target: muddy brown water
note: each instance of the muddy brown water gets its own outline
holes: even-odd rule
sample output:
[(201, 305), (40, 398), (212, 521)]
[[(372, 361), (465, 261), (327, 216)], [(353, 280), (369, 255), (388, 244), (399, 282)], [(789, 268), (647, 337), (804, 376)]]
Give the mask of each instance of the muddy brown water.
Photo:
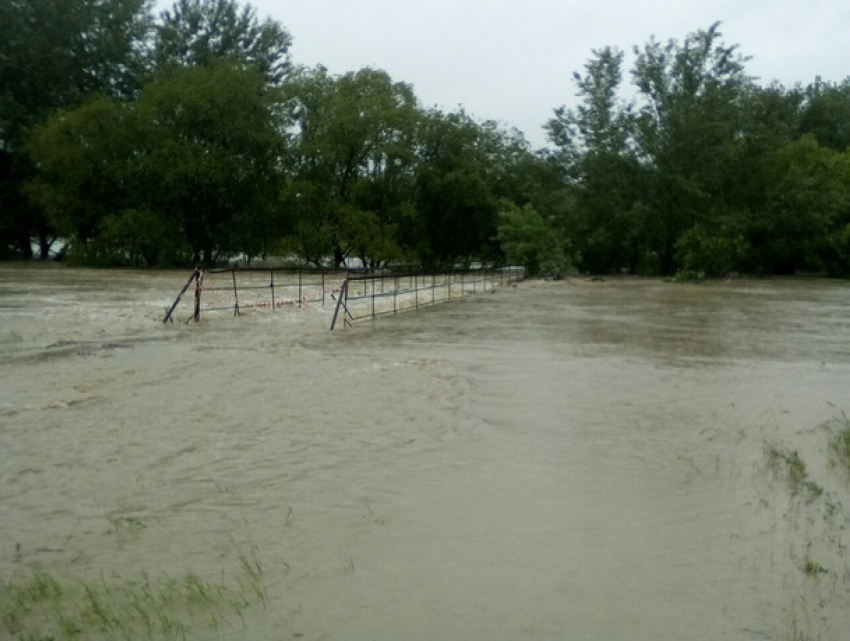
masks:
[[(850, 627), (850, 578), (846, 550), (850, 492), (826, 462), (829, 421), (850, 408), (850, 287), (844, 282), (817, 280), (732, 281), (687, 286), (641, 280), (531, 282), (329, 333), (331, 307), (208, 315), (198, 324), (158, 323), (187, 274), (0, 267), (0, 580), (11, 581), (36, 567), (72, 579), (192, 572), (214, 577), (229, 572), (239, 551), (249, 550), (260, 561), (268, 597), (227, 630), (198, 631), (193, 638), (292, 639), (841, 639)], [(817, 501), (801, 501), (765, 470), (765, 447), (773, 443), (798, 451), (827, 493)], [(826, 570), (813, 577), (802, 571), (808, 558)], [(121, 522), (144, 524), (123, 537), (115, 534)]]

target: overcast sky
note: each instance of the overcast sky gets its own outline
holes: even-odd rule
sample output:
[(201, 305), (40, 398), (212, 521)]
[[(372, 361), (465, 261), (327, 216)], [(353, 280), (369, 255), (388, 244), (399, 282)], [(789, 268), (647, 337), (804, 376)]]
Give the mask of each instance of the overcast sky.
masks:
[(593, 50), (610, 44), (626, 52), (626, 71), (630, 70), (632, 45), (643, 45), (652, 36), (665, 43), (670, 37), (682, 42), (687, 34), (721, 20), (725, 43), (740, 45), (740, 52), (753, 58), (746, 67), (764, 85), (775, 79), (788, 86), (813, 81), (817, 75), (834, 82), (850, 77), (850, 0), (252, 0), (260, 19), (270, 16), (283, 24), (293, 36), (292, 62), (312, 66), (323, 63), (334, 75), (369, 66), (387, 71), (395, 81), (411, 83), (422, 105), (452, 111), (462, 105), (476, 120), (494, 119), (521, 130), (536, 149), (548, 145), (542, 127), (557, 106), (576, 104), (572, 72), (581, 71)]

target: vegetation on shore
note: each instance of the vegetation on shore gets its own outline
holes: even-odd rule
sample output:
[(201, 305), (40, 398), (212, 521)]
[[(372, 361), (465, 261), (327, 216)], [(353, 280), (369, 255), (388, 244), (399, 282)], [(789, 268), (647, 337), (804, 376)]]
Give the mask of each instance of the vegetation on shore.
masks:
[(48, 254), (56, 238), (69, 239), (68, 260), (90, 265), (187, 265), (275, 254), (318, 265), (356, 258), (364, 265), (523, 262), (535, 273), (557, 277), (567, 271), (674, 276), (689, 281), (731, 273), (786, 274), (801, 271), (850, 275), (850, 79), (835, 84), (816, 79), (806, 86), (760, 85), (746, 73), (747, 57), (723, 40), (718, 23), (667, 43), (652, 39), (635, 50), (630, 99), (623, 87), (624, 52), (610, 45), (596, 50), (574, 79), (580, 103), (574, 108), (559, 107), (545, 126), (552, 148), (534, 152), (520, 132), (464, 113), (422, 108), (411, 86), (370, 67), (334, 76), (325, 69), (292, 66), (288, 53), (293, 40), (283, 25), (234, 0), (179, 0), (154, 16), (152, 0), (82, 0), (71, 7), (61, 0), (9, 0), (0, 5), (0, 256)]

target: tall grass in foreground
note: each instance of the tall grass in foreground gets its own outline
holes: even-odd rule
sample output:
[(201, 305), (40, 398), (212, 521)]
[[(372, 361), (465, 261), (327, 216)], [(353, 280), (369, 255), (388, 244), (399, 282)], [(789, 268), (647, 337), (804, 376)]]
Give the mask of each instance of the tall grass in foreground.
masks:
[[(850, 421), (844, 414), (819, 426), (829, 434), (826, 451), (826, 466), (814, 466), (819, 470), (818, 483), (812, 480), (810, 471), (798, 450), (776, 443), (765, 443), (763, 469), (772, 481), (779, 481), (771, 486), (781, 506), (783, 494), (792, 500), (780, 509), (787, 528), (788, 556), (795, 569), (783, 579), (785, 602), (783, 606), (785, 632), (783, 638), (790, 641), (813, 641), (817, 639), (846, 638), (838, 628), (846, 629), (847, 613), (850, 609), (850, 566), (843, 534), (850, 528), (850, 513), (846, 508), (850, 503)], [(763, 505), (770, 505), (763, 497)]]
[(42, 570), (32, 570), (27, 574), (0, 581), (0, 638), (9, 636), (25, 641), (45, 641), (55, 639), (184, 639), (190, 636), (204, 638), (215, 632), (223, 638), (227, 637), (226, 630), (234, 624), (244, 622), (243, 612), (255, 602), (265, 605), (266, 591), (262, 575), (262, 566), (252, 553), (239, 555), (240, 564), (234, 580), (211, 581), (191, 572), (178, 576), (165, 575), (153, 577), (144, 572), (132, 579), (102, 576), (95, 581), (54, 576)]
[(846, 480), (850, 481), (850, 420), (843, 411), (840, 417), (831, 422), (834, 434), (829, 444), (829, 461), (832, 466), (838, 468), (845, 476)]
[(823, 494), (823, 489), (817, 484), (809, 479), (806, 465), (799, 453), (795, 450), (790, 450), (774, 444), (766, 446), (765, 454), (767, 469), (776, 477), (784, 479), (793, 496), (802, 496), (808, 501), (812, 501)]

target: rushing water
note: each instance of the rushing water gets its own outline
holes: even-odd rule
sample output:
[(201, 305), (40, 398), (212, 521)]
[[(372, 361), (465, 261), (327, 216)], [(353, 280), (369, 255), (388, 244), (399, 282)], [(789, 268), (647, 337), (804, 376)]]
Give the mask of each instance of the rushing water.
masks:
[[(844, 538), (850, 519), (850, 490), (826, 464), (829, 421), (850, 408), (850, 288), (843, 282), (767, 280), (680, 285), (638, 280), (533, 282), (328, 333), (331, 308), (268, 310), (238, 318), (224, 312), (187, 325), (158, 323), (187, 274), (4, 267), (0, 275), (0, 580), (11, 581), (36, 568), (77, 580), (193, 572), (214, 578), (230, 571), (235, 557), (247, 551), (260, 563), (267, 596), (227, 628), (197, 632), (195, 638), (344, 639), (841, 639), (850, 627), (850, 578)], [(765, 469), (765, 449), (772, 444), (798, 451), (826, 493), (815, 502), (797, 498)], [(822, 572), (804, 573), (806, 560), (816, 560)]]

